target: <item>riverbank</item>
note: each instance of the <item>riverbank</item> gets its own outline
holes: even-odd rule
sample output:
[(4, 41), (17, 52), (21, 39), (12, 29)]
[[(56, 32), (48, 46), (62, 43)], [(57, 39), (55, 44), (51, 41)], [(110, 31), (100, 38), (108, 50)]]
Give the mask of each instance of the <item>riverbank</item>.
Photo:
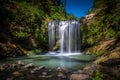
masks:
[[(99, 78), (101, 79), (99, 80), (119, 80), (120, 78), (120, 59), (111, 59), (113, 60), (109, 60), (105, 62), (98, 64), (100, 65), (96, 64), (93, 64), (89, 66), (85, 67), (81, 70), (82, 69), (78, 70), (67, 70), (61, 67), (58, 67), (53, 69), (47, 68), (44, 66), (35, 66), (31, 63), (25, 65), (22, 61), (18, 61), (18, 63), (14, 64), (2, 64), (1, 62), (0, 69), (0, 79), (3, 80), (97, 80), (96, 77)], [(102, 74), (102, 78), (101, 76)]]
[(0, 67), (0, 79), (3, 80), (69, 80), (69, 75), (70, 77), (71, 72), (68, 71), (63, 68), (59, 67), (55, 69), (49, 69), (44, 66), (34, 66), (32, 63), (24, 65), (24, 63), (20, 61), (19, 60), (17, 64), (1, 64)]

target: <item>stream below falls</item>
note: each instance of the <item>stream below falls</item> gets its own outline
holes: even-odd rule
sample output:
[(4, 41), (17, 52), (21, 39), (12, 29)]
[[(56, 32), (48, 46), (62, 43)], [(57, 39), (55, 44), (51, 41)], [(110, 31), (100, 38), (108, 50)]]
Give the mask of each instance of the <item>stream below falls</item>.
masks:
[(27, 64), (31, 63), (36, 66), (45, 66), (47, 68), (54, 68), (61, 67), (69, 70), (73, 69), (71, 70), (81, 69), (86, 66), (91, 64), (92, 61), (95, 60), (95, 57), (94, 57), (90, 55), (83, 54), (69, 55), (62, 55), (64, 56), (60, 55), (51, 54), (48, 54), (44, 55), (32, 55), (23, 57), (15, 58), (8, 58), (5, 60), (1, 62), (6, 63), (18, 63), (16, 62), (21, 61), (25, 64)]

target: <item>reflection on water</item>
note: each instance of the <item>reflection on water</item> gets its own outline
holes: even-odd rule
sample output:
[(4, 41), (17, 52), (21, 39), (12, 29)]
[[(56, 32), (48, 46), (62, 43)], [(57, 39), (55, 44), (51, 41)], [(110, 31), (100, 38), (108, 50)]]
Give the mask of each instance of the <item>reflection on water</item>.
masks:
[(7, 59), (4, 63), (16, 63), (20, 60), (24, 62), (25, 64), (32, 63), (37, 66), (44, 66), (48, 68), (52, 68), (61, 67), (68, 69), (80, 69), (87, 65), (89, 65), (91, 62), (92, 61), (95, 59), (93, 56), (87, 55), (76, 55), (64, 56), (60, 56), (46, 55), (32, 55), (32, 56), (17, 58), (11, 58)]

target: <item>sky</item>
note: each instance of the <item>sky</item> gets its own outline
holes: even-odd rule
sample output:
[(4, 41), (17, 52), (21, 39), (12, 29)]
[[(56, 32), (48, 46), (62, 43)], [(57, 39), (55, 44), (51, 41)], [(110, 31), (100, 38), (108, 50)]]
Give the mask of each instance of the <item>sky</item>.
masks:
[[(88, 11), (89, 10), (90, 10), (93, 5), (93, 0), (66, 0), (66, 9), (67, 13), (71, 13), (72, 14), (79, 18), (80, 18), (86, 15)], [(63, 3), (65, 0), (62, 0)]]

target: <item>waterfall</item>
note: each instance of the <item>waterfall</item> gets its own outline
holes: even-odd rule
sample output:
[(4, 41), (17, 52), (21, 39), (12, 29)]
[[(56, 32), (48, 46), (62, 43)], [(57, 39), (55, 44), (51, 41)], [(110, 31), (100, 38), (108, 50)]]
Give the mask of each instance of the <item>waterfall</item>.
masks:
[(55, 46), (57, 46), (59, 51), (61, 52), (59, 53), (79, 53), (80, 51), (80, 47), (81, 43), (79, 42), (81, 42), (80, 37), (80, 23), (77, 21), (52, 21), (48, 23), (48, 28), (49, 42), (49, 47), (50, 51), (53, 51)]
[(54, 22), (51, 22), (47, 25), (49, 26), (48, 29), (49, 35), (48, 33), (49, 37), (49, 49), (52, 50), (53, 46), (54, 48), (55, 42), (55, 27)]

